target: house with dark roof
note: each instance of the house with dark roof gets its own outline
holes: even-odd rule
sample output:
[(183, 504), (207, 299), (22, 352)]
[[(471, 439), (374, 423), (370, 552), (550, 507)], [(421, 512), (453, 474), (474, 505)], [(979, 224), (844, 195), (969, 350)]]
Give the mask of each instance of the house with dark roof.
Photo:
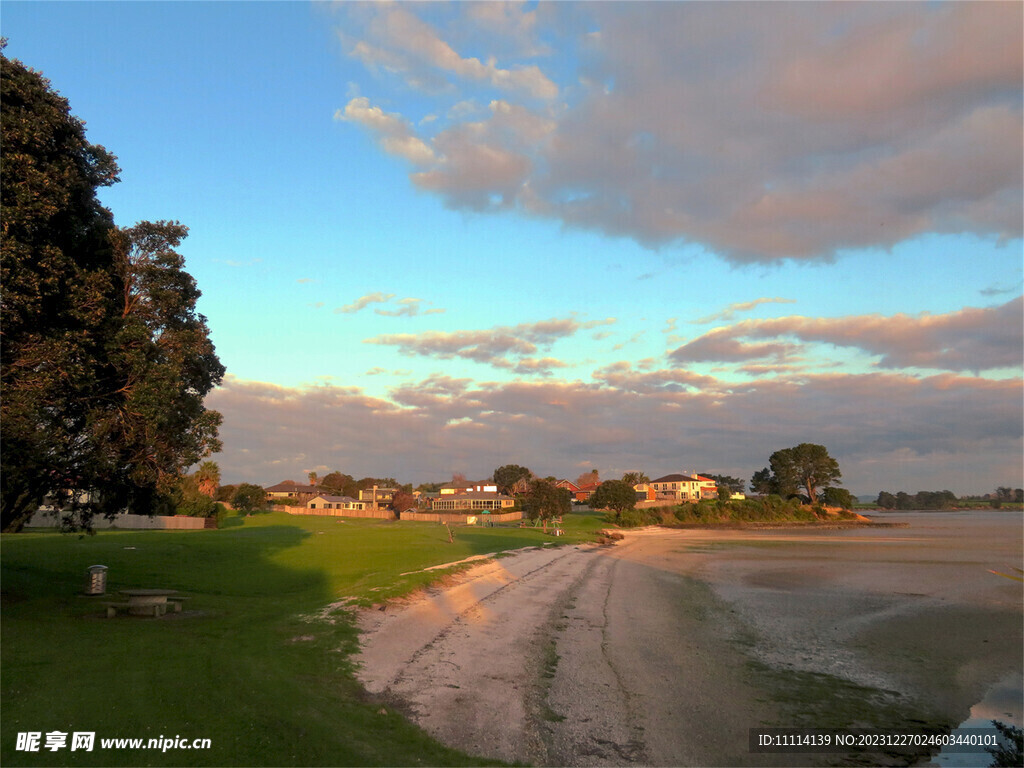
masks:
[(366, 507), (365, 503), (347, 496), (339, 496), (322, 494), (310, 499), (305, 505), (307, 509), (314, 510), (362, 510)]
[(301, 485), (290, 480), (286, 480), (273, 486), (268, 487), (264, 489), (267, 495), (268, 499), (293, 499), (297, 502), (303, 504), (307, 503), (311, 498), (321, 493), (321, 489), (317, 486), (311, 485)]

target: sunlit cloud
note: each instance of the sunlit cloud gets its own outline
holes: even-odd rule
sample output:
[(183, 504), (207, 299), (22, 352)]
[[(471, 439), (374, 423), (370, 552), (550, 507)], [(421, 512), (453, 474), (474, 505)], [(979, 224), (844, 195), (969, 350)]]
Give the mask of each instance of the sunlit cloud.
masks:
[[(904, 487), (903, 470), (917, 482), (966, 492), (1019, 482), (1023, 389), (1020, 380), (993, 381), (950, 374), (921, 378), (900, 374), (786, 376), (735, 384), (677, 369), (639, 373), (623, 363), (596, 374), (594, 383), (547, 380), (476, 384), (467, 379), (438, 376), (392, 389), (387, 398), (370, 397), (358, 388), (323, 385), (295, 389), (229, 378), (208, 397), (208, 405), (224, 413), (224, 453), (217, 458), (226, 481), (275, 482), (310, 465), (321, 464), (360, 476), (390, 476), (413, 483), (449, 478), (454, 467), (481, 476), (519, 456), (538, 474), (568, 475), (578, 461), (596, 462), (604, 470), (613, 466), (662, 473), (691, 463), (746, 478), (766, 464), (773, 450), (806, 441), (824, 444), (840, 462), (846, 484), (857, 493)], [(930, 461), (908, 465), (909, 457), (925, 457)], [(879, 465), (879, 458), (888, 456), (899, 460)]]
[(555, 319), (512, 326), (500, 326), (490, 329), (447, 332), (433, 331), (416, 334), (382, 334), (365, 340), (365, 343), (396, 347), (401, 355), (431, 357), (442, 359), (459, 358), (521, 373), (549, 373), (552, 368), (565, 365), (551, 358), (543, 358), (549, 362), (542, 364), (532, 359), (541, 347), (548, 348), (560, 339), (571, 337), (580, 331), (615, 323), (615, 318), (582, 322), (572, 318)]
[[(1024, 328), (1021, 323), (1024, 299), (1018, 298), (996, 308), (969, 308), (946, 314), (895, 315), (891, 316), (871, 315), (834, 318), (811, 318), (796, 316), (765, 320), (749, 320), (716, 329), (672, 351), (668, 357), (675, 362), (743, 362), (771, 358), (781, 363), (798, 351), (800, 346), (780, 340), (791, 338), (803, 343), (822, 343), (851, 348), (879, 358), (878, 365), (885, 368), (915, 368), (976, 372), (1007, 368), (1019, 370), (1024, 362)], [(743, 339), (772, 339), (776, 341), (753, 343)]]
[[(827, 3), (598, 3), (572, 5), (572, 11), (465, 3), (439, 27), (426, 22), (427, 5), (381, 5), (351, 13), (343, 29), (352, 55), (383, 77), (399, 77), (444, 103), (428, 113), (449, 115), (434, 136), (416, 136), (407, 117), (383, 112), (364, 99), (351, 101), (342, 114), (373, 132), (385, 151), (412, 161), (411, 183), (458, 209), (520, 212), (658, 247), (668, 244), (694, 244), (735, 263), (830, 260), (869, 248), (887, 247), (927, 233), (965, 233), (1004, 241), (1022, 236), (1024, 163), (1021, 104), (1024, 7), (1018, 3), (877, 3), (855, 6)], [(483, 46), (500, 44), (499, 27), (507, 32), (509, 64), (463, 56), (449, 41)], [(485, 85), (496, 91), (487, 114), (445, 108), (474, 102)], [(576, 53), (542, 71), (559, 49)]]
[(706, 324), (719, 321), (729, 321), (733, 319), (736, 314), (748, 312), (764, 304), (789, 304), (796, 303), (794, 299), (774, 298), (760, 298), (752, 301), (735, 303), (730, 305), (725, 309), (719, 312), (706, 316), (694, 321), (695, 324)]

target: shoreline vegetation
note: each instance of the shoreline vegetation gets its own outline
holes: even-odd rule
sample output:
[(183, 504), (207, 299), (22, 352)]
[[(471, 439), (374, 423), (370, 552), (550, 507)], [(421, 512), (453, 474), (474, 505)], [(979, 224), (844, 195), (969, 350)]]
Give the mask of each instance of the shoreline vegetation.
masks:
[(609, 511), (605, 516), (606, 522), (625, 528), (632, 528), (656, 525), (668, 528), (719, 526), (763, 527), (772, 526), (870, 525), (875, 522), (856, 512), (836, 507), (803, 504), (797, 499), (784, 499), (776, 494), (766, 497), (737, 500), (706, 500), (684, 503), (678, 505), (628, 509), (620, 511)]

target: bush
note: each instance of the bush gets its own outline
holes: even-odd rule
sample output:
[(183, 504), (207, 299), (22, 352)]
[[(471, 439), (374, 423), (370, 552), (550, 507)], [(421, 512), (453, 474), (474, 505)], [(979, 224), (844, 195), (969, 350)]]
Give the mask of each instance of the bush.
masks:
[(266, 503), (266, 493), (262, 487), (254, 484), (242, 483), (237, 488), (232, 500), (232, 504), (235, 509), (247, 515), (255, 511), (264, 507)]
[(215, 504), (215, 509), (212, 515), (215, 519), (217, 528), (221, 528), (224, 518), (228, 515), (228, 510), (223, 504), (219, 502)]
[(634, 509), (626, 509), (621, 512), (607, 514), (605, 520), (625, 528), (640, 527), (662, 524), (662, 517), (659, 509)]

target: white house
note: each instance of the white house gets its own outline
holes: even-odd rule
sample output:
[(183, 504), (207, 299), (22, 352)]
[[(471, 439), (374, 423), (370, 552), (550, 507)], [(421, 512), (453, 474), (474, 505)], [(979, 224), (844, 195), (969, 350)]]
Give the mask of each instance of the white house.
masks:
[(658, 498), (674, 499), (681, 501), (693, 501), (705, 498), (717, 498), (717, 486), (714, 481), (694, 473), (690, 475), (678, 474), (671, 474), (653, 480), (650, 484)]
[(365, 509), (365, 503), (346, 496), (324, 495), (317, 495), (306, 503), (306, 508), (310, 510), (361, 510)]

